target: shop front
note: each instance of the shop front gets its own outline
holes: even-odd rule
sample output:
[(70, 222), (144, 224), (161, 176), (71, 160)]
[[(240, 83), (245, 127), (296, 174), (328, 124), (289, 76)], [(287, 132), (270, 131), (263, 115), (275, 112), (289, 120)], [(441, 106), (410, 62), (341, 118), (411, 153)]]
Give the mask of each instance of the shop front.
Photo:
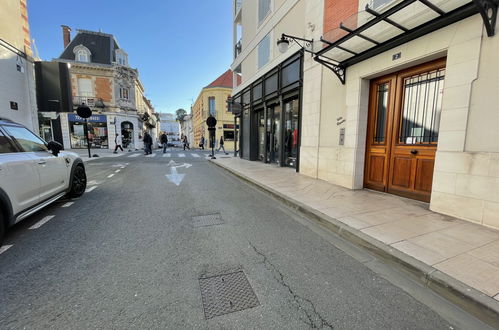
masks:
[[(91, 148), (108, 148), (109, 144), (107, 119), (107, 115), (93, 115), (87, 119), (88, 123), (88, 133)], [(85, 132), (85, 120), (77, 115), (75, 114), (67, 114), (69, 130), (70, 142), (71, 148), (78, 149), (82, 149), (87, 147)]]
[(233, 102), (241, 106), (241, 111), (238, 116), (241, 123), (239, 135), (239, 156), (245, 159), (255, 161), (260, 161), (278, 166), (295, 168), (298, 172), (299, 162), (300, 127), (301, 123), (300, 117), (302, 78), (302, 52), (295, 54), (233, 97)]

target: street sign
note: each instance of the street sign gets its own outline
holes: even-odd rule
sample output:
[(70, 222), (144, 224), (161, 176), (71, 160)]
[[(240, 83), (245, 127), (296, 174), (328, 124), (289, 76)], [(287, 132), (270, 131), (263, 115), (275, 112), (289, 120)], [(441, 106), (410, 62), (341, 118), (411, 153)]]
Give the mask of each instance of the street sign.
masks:
[(215, 119), (213, 116), (211, 116), (207, 118), (206, 123), (208, 127), (215, 127), (217, 123), (216, 117)]
[(92, 113), (91, 109), (89, 107), (85, 105), (82, 105), (77, 108), (77, 114), (82, 118), (87, 118), (91, 117)]

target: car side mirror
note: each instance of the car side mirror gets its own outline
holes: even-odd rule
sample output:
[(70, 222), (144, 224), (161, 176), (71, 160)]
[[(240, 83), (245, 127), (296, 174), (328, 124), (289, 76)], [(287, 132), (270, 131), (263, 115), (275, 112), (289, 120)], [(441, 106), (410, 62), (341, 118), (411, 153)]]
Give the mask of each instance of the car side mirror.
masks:
[(49, 141), (47, 145), (48, 149), (51, 151), (54, 156), (57, 156), (59, 153), (63, 148), (63, 147), (59, 142), (53, 141)]

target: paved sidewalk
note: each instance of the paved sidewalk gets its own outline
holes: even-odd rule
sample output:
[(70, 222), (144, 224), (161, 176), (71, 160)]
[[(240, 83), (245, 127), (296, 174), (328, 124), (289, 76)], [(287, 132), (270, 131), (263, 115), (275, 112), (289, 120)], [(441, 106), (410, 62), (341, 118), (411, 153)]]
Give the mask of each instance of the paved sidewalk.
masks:
[(252, 162), (231, 157), (229, 158), (218, 158), (212, 162), (267, 191), (271, 194), (303, 212), (312, 216), (343, 237), (363, 246), (378, 254), (384, 254), (385, 259), (390, 259), (422, 276), (426, 285), (431, 286), (429, 282), (436, 281), (447, 290), (476, 305), (483, 309), (491, 309), (493, 317), (499, 315), (499, 295), (499, 231), (433, 212), (428, 209), (428, 204), (388, 194), (365, 190), (352, 190), (299, 174), (293, 169), (278, 167), (256, 161)]

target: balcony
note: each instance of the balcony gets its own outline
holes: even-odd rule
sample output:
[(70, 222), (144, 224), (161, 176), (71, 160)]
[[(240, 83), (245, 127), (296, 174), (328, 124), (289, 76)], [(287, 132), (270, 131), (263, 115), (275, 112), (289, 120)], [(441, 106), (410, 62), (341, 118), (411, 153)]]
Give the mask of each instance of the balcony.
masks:
[(102, 108), (105, 106), (102, 99), (92, 96), (74, 96), (73, 99), (73, 105), (75, 106), (79, 106), (84, 104), (90, 107), (98, 107)]

